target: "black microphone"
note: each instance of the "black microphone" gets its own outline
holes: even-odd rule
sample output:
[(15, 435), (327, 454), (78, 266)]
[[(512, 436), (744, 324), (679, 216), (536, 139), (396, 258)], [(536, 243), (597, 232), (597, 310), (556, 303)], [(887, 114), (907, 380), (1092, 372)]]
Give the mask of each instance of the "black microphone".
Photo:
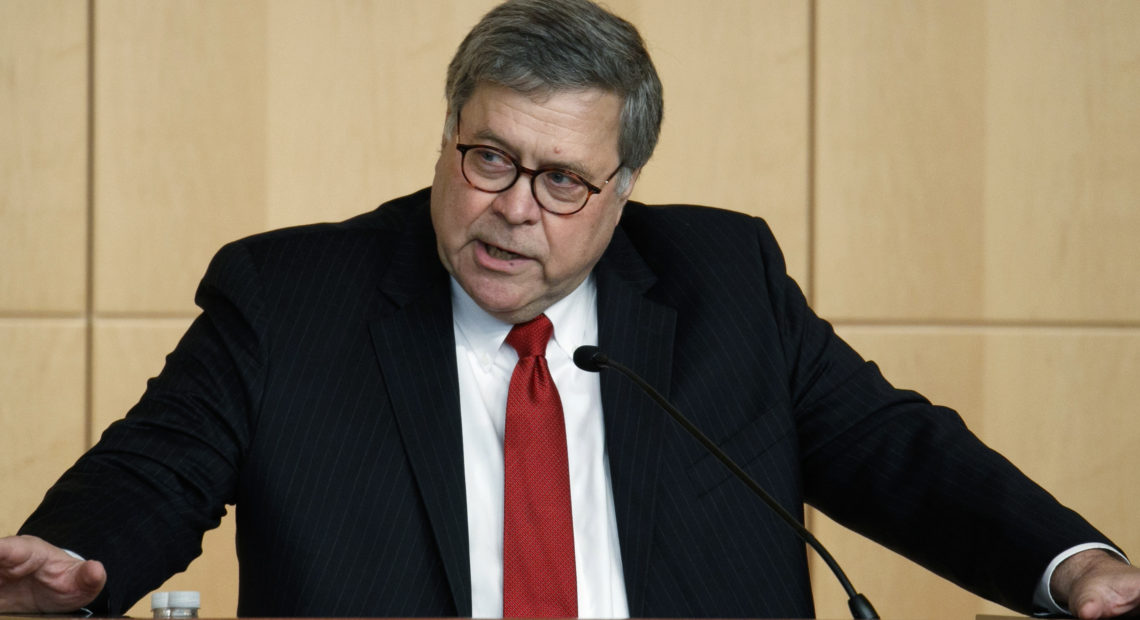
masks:
[(815, 550), (832, 571), (849, 597), (848, 604), (854, 619), (879, 619), (877, 613), (867, 598), (856, 591), (836, 561), (811, 532), (789, 513), (737, 464), (655, 389), (630, 369), (612, 360), (597, 347), (588, 345), (579, 347), (574, 352), (573, 359), (576, 366), (585, 371), (599, 372), (604, 368), (612, 368), (631, 380), (698, 441), (794, 530), (798, 537)]

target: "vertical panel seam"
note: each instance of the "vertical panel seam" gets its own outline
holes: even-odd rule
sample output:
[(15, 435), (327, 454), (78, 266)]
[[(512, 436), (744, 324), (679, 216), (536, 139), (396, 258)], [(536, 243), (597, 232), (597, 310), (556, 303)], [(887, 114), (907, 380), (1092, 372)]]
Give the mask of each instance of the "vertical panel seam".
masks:
[[(815, 140), (816, 106), (816, 7), (817, 0), (810, 0), (807, 5), (806, 35), (807, 39), (806, 88), (807, 109), (806, 114), (806, 168), (805, 172), (806, 194), (806, 271), (805, 294), (810, 305), (814, 305), (816, 288), (815, 257), (816, 248), (815, 221), (815, 172), (816, 144)], [(805, 527), (812, 531), (816, 523), (816, 514), (812, 509), (804, 512)], [(808, 562), (809, 581), (812, 577), (812, 563)]]
[(85, 283), (86, 284), (84, 318), (85, 329), (84, 360), (84, 440), (85, 449), (91, 445), (94, 432), (94, 294), (94, 210), (95, 204), (94, 189), (95, 151), (94, 147), (95, 105), (95, 0), (87, 0), (87, 87), (86, 98), (87, 110), (86, 145), (86, 218)]
[(816, 181), (815, 177), (816, 153), (816, 115), (817, 77), (816, 64), (817, 49), (816, 32), (816, 20), (817, 0), (809, 0), (807, 7), (807, 70), (806, 151), (806, 237), (807, 255), (805, 293), (809, 304), (815, 305), (816, 299), (816, 283), (817, 279), (816, 268), (816, 196), (815, 191)]

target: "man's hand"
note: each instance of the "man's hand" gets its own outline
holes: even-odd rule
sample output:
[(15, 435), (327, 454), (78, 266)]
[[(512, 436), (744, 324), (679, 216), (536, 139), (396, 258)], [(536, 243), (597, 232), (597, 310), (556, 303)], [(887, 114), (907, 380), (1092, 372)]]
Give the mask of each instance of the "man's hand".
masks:
[(1140, 615), (1140, 568), (1131, 566), (1114, 556), (1102, 550), (1088, 550), (1076, 554), (1062, 562), (1054, 572), (1050, 585), (1055, 601), (1083, 620), (1112, 617), (1123, 615)]
[(78, 560), (60, 549), (34, 536), (14, 536), (0, 539), (0, 612), (17, 613), (54, 613), (76, 611), (95, 599), (106, 583), (106, 571), (100, 562)]

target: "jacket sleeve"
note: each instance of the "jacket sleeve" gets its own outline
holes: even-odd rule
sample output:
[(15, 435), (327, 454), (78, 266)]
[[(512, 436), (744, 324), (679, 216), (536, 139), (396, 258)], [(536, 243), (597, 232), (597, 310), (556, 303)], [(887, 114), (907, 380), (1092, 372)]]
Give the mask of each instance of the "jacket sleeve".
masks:
[(103, 561), (109, 578), (103, 593), (90, 608), (96, 613), (121, 615), (138, 599), (184, 568), (201, 553), (202, 533), (217, 526), (234, 496), (240, 466), (261, 392), (265, 359), (265, 309), (260, 301), (256, 274), (247, 252), (238, 244), (222, 249), (212, 262), (197, 292), (196, 303), (203, 309), (167, 360), (160, 375), (150, 380), (141, 401), (104, 432), (99, 442), (59, 479), (21, 529), (88, 558)]
[(765, 277), (778, 321), (800, 446), (806, 500), (842, 524), (877, 541), (975, 593), (1022, 612), (1031, 612), (1034, 588), (1052, 558), (1073, 545), (1090, 542), (1112, 543), (1082, 518), (1064, 506), (969, 431), (956, 412), (933, 404), (916, 392), (894, 388), (882, 375), (875, 363), (865, 361), (835, 334), (831, 326), (812, 312), (798, 286), (785, 273), (783, 260), (768, 227), (758, 220), (758, 237), (765, 267)]

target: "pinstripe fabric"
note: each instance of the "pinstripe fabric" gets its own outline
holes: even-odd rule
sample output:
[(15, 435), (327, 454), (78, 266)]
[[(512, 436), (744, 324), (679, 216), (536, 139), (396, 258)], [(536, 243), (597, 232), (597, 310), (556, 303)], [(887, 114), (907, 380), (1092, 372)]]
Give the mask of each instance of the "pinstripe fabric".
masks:
[[(275, 231), (225, 246), (212, 263), (195, 298), (203, 310), (138, 405), (56, 484), (23, 529), (105, 563), (111, 577), (99, 604), (120, 613), (199, 553), (201, 531), (216, 525), (227, 504), (236, 503), (241, 577), (239, 614), (262, 616), (441, 616), (470, 614), (470, 584), (459, 407), (447, 279), (436, 255), (425, 190), (347, 222)], [(664, 392), (795, 515), (808, 500), (834, 517), (926, 562), (932, 569), (1010, 607), (1027, 612), (1036, 578), (1056, 552), (1078, 543), (1105, 539), (975, 439), (955, 414), (891, 386), (810, 313), (763, 221), (713, 209), (630, 205), (597, 269), (600, 346)], [(804, 548), (738, 483), (625, 380), (605, 373), (601, 384), (607, 443), (630, 613), (635, 616), (807, 617), (812, 611)]]

